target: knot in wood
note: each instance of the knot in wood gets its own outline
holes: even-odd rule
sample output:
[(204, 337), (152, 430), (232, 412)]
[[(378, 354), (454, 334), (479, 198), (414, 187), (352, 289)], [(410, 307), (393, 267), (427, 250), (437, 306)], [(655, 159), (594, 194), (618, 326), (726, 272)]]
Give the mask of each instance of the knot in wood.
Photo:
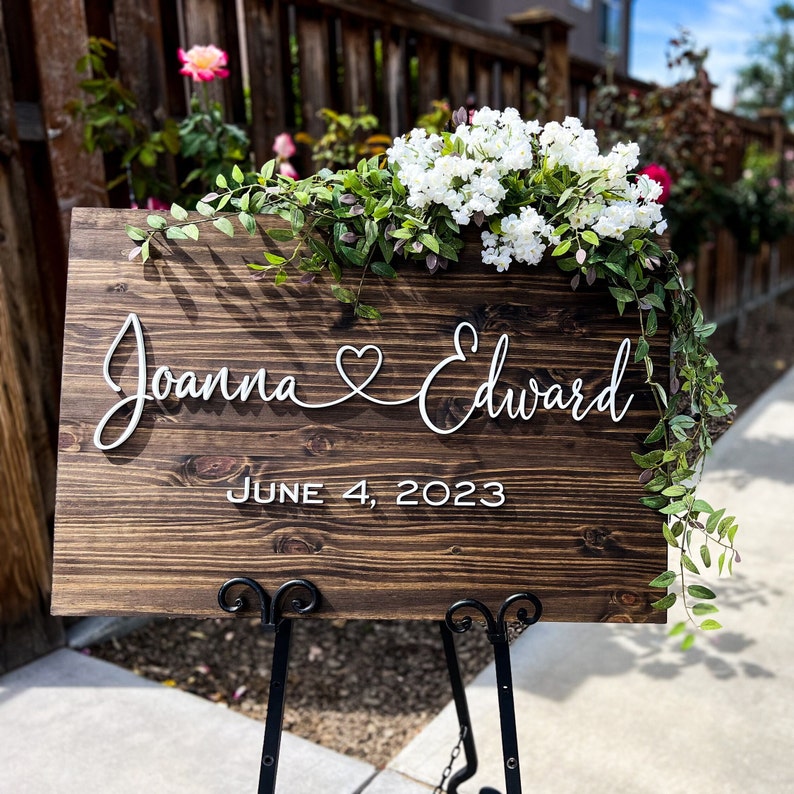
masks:
[(188, 459), (186, 466), (186, 471), (189, 477), (207, 481), (227, 481), (234, 475), (238, 474), (243, 468), (242, 463), (232, 456), (199, 456)]

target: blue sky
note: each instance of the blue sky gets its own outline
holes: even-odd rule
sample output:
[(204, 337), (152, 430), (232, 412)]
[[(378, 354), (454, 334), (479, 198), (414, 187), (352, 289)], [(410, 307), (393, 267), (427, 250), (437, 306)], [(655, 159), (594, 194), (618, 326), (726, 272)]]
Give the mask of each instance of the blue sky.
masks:
[(706, 67), (713, 82), (718, 84), (714, 97), (715, 105), (729, 110), (732, 104), (736, 70), (748, 62), (748, 50), (754, 39), (768, 29), (767, 23), (773, 19), (772, 9), (780, 0), (634, 0), (630, 54), (630, 74), (637, 78), (664, 84), (670, 82), (666, 65), (666, 44), (682, 26), (692, 31), (698, 48), (709, 47), (709, 52)]

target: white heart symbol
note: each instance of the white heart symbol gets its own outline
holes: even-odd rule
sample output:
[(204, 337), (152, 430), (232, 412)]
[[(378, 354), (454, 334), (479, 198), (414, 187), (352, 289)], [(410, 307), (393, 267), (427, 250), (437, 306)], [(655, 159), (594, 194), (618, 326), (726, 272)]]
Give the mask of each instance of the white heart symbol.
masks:
[[(366, 388), (375, 378), (378, 374), (383, 362), (383, 353), (376, 345), (369, 344), (359, 348), (349, 345), (344, 345), (339, 348), (336, 358), (336, 363), (337, 369), (341, 377), (348, 386), (352, 389), (352, 393), (356, 393), (361, 394)], [(375, 351), (377, 360), (368, 376), (357, 386), (351, 379), (344, 367), (343, 358), (344, 354), (351, 351), (358, 359), (362, 359), (369, 351)]]

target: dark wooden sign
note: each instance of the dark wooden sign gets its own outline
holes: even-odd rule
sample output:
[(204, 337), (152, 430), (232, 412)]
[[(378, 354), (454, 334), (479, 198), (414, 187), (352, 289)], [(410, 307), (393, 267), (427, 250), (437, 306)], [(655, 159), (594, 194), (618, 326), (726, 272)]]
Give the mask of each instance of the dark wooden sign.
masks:
[(473, 596), (495, 610), (511, 594), (529, 589), (543, 601), (545, 619), (563, 621), (664, 621), (648, 604), (661, 596), (646, 583), (666, 568), (666, 549), (657, 514), (639, 505), (638, 470), (630, 457), (659, 418), (633, 354), (638, 328), (636, 316), (619, 317), (606, 290), (585, 287), (575, 293), (553, 263), (501, 273), (481, 264), (476, 244), (447, 272), (433, 277), (419, 267), (405, 267), (396, 283), (369, 277), (365, 296), (385, 313), (382, 322), (354, 320), (323, 283), (281, 285), (251, 278), (246, 265), (277, 245), (263, 234), (230, 239), (208, 227), (199, 241), (171, 241), (153, 262), (129, 261), (124, 222), (145, 225), (145, 213), (90, 209), (74, 211), (69, 276), (55, 539), (54, 609), (61, 614), (162, 613), (218, 617), (217, 591), (230, 577), (250, 576), (271, 593), (288, 579), (303, 577), (317, 585), (323, 599), (317, 616), (440, 619), (454, 601)]

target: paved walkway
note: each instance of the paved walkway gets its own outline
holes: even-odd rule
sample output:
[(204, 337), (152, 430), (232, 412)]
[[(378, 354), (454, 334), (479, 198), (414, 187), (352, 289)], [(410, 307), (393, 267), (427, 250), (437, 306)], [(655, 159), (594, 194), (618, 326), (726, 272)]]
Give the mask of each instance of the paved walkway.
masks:
[[(701, 636), (694, 651), (678, 653), (659, 627), (540, 623), (521, 636), (512, 649), (524, 792), (536, 794), (679, 794), (773, 794), (794, 792), (794, 765), (790, 760), (794, 737), (794, 557), (787, 544), (794, 520), (794, 369), (748, 411), (714, 447), (701, 496), (736, 513), (743, 527), (737, 539), (744, 558), (734, 578), (721, 583), (723, 631)], [(176, 792), (255, 792), (263, 729), (261, 724), (197, 697), (148, 682), (122, 669), (64, 649), (0, 678), (0, 794)], [(382, 771), (285, 734), (277, 789), (280, 794), (427, 794), (437, 782), (458, 733), (451, 704)], [(488, 785), (504, 791), (493, 668), (486, 669), (468, 689), (481, 771), (459, 791), (471, 794)], [(459, 642), (479, 640), (466, 634)]]

